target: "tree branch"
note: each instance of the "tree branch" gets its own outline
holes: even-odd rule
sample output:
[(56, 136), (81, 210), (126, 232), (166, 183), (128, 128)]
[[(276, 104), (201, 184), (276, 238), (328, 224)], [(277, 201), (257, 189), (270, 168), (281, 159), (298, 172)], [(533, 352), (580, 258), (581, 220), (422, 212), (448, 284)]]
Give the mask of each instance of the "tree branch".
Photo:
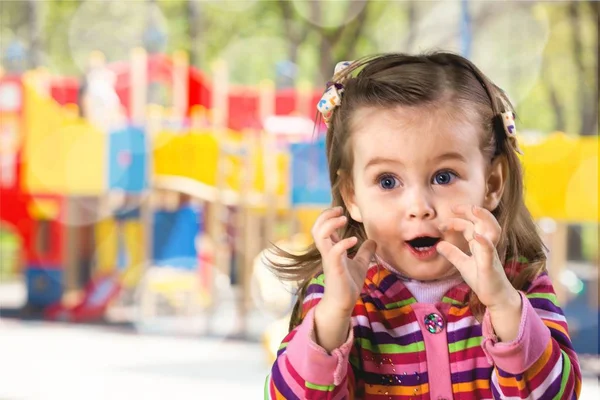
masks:
[(585, 77), (586, 71), (583, 59), (583, 43), (581, 28), (580, 4), (576, 1), (569, 4), (568, 10), (571, 21), (572, 33), (573, 57), (577, 70), (577, 88), (579, 95), (579, 103), (581, 124), (578, 131), (582, 135), (590, 135), (594, 133), (593, 130), (596, 123), (597, 115), (597, 106), (593, 106), (594, 109), (590, 109), (594, 99), (593, 93), (590, 100), (588, 84), (586, 86)]
[(342, 48), (349, 49), (349, 53), (346, 57), (352, 58), (352, 59), (356, 58), (356, 44), (360, 38), (363, 32), (366, 25), (366, 21), (368, 16), (368, 7), (368, 3), (353, 22), (352, 27), (354, 31), (351, 35), (350, 33), (345, 37), (349, 38), (344, 42)]
[(293, 12), (289, 1), (285, 0), (278, 0), (278, 4), (282, 14), (283, 18), (283, 23), (288, 39), (293, 40), (292, 33), (290, 25), (287, 21), (291, 21), (293, 18)]
[[(340, 26), (332, 31), (326, 35), (330, 41), (333, 47), (341, 40), (342, 34), (349, 30), (352, 26), (356, 24), (357, 20), (365, 13), (367, 6), (367, 0), (350, 0), (349, 5), (346, 11), (343, 21), (347, 21), (352, 15), (356, 10), (356, 8), (360, 8), (360, 11), (353, 20), (345, 24)], [(363, 21), (364, 24), (364, 18)]]

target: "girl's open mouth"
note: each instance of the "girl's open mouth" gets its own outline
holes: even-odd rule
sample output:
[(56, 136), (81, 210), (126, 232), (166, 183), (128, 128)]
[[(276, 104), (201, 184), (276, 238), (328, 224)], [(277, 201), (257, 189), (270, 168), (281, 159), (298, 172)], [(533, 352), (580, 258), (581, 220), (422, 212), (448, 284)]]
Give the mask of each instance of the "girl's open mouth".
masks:
[(424, 236), (426, 237), (418, 237), (414, 239), (405, 242), (405, 243), (413, 255), (420, 259), (427, 259), (437, 255), (437, 250), (436, 252), (435, 246), (440, 240), (440, 238), (432, 237)]

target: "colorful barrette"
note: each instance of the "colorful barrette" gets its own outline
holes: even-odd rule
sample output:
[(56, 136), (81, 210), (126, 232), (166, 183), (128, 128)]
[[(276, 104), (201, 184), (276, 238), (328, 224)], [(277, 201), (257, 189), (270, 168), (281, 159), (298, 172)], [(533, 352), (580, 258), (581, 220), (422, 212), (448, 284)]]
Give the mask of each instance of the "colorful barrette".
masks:
[(510, 141), (515, 149), (519, 154), (523, 154), (523, 153), (518, 144), (517, 136), (517, 132), (515, 120), (515, 114), (511, 111), (505, 102), (504, 107), (506, 111), (501, 113), (501, 116), (505, 132), (509, 141)]
[[(326, 90), (316, 107), (323, 116), (323, 119), (327, 127), (329, 127), (334, 109), (341, 104), (342, 95), (344, 91), (344, 86), (342, 82), (346, 79), (342, 79), (337, 82), (328, 82)], [(336, 64), (334, 71), (334, 79), (344, 70), (352, 64), (352, 61), (343, 61)]]

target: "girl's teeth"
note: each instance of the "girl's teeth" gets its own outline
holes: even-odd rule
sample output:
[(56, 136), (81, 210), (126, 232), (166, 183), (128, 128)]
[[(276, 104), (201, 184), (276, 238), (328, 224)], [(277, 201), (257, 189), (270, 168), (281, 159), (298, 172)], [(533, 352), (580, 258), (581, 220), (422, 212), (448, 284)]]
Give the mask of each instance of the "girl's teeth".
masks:
[(415, 249), (417, 249), (419, 251), (423, 251), (431, 248), (431, 246), (427, 247), (415, 247)]

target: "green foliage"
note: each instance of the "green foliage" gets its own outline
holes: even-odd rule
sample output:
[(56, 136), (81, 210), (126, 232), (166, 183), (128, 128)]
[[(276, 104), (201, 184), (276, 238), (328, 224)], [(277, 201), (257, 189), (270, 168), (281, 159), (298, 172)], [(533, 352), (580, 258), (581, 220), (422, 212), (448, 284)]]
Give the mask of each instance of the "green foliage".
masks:
[[(192, 54), (196, 66), (209, 73), (213, 62), (220, 57), (229, 63), (231, 84), (257, 85), (263, 79), (275, 80), (277, 63), (291, 59), (297, 66), (297, 81), (311, 81), (317, 88), (328, 79), (336, 62), (378, 52), (430, 50), (437, 47), (458, 51), (459, 7), (446, 2), (370, 1), (363, 7), (355, 0), (345, 0), (320, 2), (265, 0), (223, 1), (164, 0), (127, 2), (113, 1), (55, 1), (36, 2), (42, 21), (42, 48), (45, 63), (55, 74), (82, 75), (90, 50), (102, 50), (109, 62), (126, 59), (130, 48), (143, 44), (143, 31), (151, 20), (167, 36), (166, 51), (184, 50)], [(573, 24), (569, 2), (471, 2), (474, 56), (493, 54), (491, 68), (483, 62), (482, 69), (516, 97), (520, 128), (549, 132), (557, 129), (562, 121), (567, 132), (577, 133), (581, 130), (583, 109), (589, 110), (597, 93), (591, 93), (597, 82), (597, 16), (592, 2), (577, 2), (578, 24)], [(4, 51), (12, 39), (28, 42), (28, 6), (26, 1), (2, 1), (0, 9), (0, 50)], [(504, 38), (515, 31), (520, 37), (516, 47)], [(578, 55), (574, 46), (575, 28), (580, 38), (581, 50)], [(541, 47), (536, 42), (544, 28), (548, 32)], [(159, 15), (150, 14), (148, 5), (153, 5)], [(195, 5), (196, 16), (189, 10)], [(195, 40), (189, 36), (196, 31)]]

